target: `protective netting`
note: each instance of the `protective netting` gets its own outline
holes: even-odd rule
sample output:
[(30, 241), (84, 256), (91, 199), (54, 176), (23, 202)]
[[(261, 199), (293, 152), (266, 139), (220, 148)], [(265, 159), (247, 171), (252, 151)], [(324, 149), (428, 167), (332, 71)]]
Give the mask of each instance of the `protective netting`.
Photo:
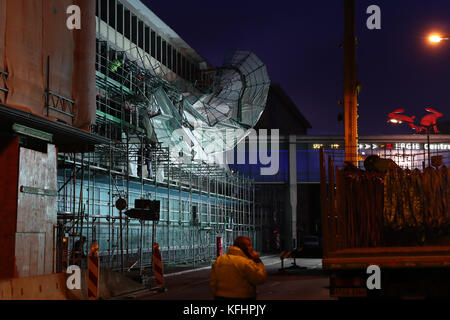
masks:
[(74, 62), (73, 85), (73, 97), (75, 101), (74, 110), (74, 126), (85, 129), (95, 121), (96, 114), (95, 91), (95, 67), (94, 63), (96, 54), (95, 51), (96, 40), (95, 31), (95, 1), (87, 0), (76, 0), (74, 3), (80, 7), (81, 13), (82, 28), (74, 33)]
[(42, 1), (13, 0), (6, 0), (6, 26), (4, 35), (6, 46), (5, 50), (6, 64), (8, 71), (7, 85), (9, 89), (6, 101), (6, 104), (26, 109), (40, 115), (44, 115), (44, 100), (45, 78), (44, 76), (42, 42), (43, 44), (42, 11), (43, 5)]
[[(95, 119), (95, 67), (93, 63), (95, 56), (95, 1), (89, 0), (43, 0), (39, 1), (19, 0), (0, 0), (0, 102), (32, 112), (38, 115), (57, 119), (80, 128), (87, 128)], [(79, 6), (81, 11), (82, 28), (78, 30), (70, 30), (66, 26), (67, 15), (66, 10), (72, 4)]]
[[(67, 28), (60, 26), (65, 26), (67, 17), (65, 14), (66, 8), (72, 4), (72, 0), (47, 0), (42, 1), (43, 11), (43, 39), (42, 50), (44, 74), (44, 79), (46, 76), (46, 64), (49, 63), (49, 89), (56, 94), (65, 97), (72, 98), (72, 77), (74, 69), (74, 59), (73, 55), (74, 49), (74, 43), (71, 31)], [(47, 115), (63, 120), (67, 123), (72, 124), (73, 119), (71, 117), (51, 109), (46, 111)], [(73, 110), (63, 110), (69, 113)], [(47, 61), (47, 56), (50, 59)]]

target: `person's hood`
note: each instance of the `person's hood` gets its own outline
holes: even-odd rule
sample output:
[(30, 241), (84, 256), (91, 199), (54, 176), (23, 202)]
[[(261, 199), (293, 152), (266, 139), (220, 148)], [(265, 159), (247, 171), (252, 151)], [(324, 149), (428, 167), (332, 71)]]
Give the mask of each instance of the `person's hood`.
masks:
[(232, 255), (240, 256), (248, 258), (248, 257), (239, 247), (235, 246), (230, 246), (227, 252), (227, 254)]

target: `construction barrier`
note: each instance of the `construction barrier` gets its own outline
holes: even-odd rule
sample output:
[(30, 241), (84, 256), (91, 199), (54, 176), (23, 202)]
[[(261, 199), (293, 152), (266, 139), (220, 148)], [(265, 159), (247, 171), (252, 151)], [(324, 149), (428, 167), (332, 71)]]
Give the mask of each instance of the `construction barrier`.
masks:
[(153, 270), (155, 278), (156, 284), (160, 289), (164, 288), (164, 280), (163, 269), (161, 253), (160, 252), (158, 243), (154, 243), (152, 247), (153, 249), (152, 253), (153, 257)]
[(88, 266), (87, 289), (87, 295), (89, 300), (97, 300), (99, 296), (99, 270), (100, 270), (99, 266), (98, 247), (98, 243), (91, 243), (90, 253), (88, 259)]
[[(296, 258), (299, 258), (303, 249), (301, 248), (296, 248), (298, 249), (291, 250), (287, 250), (283, 251), (280, 253), (281, 267), (280, 271), (283, 271), (287, 269), (304, 269), (304, 267), (301, 267), (296, 264)], [(291, 258), (294, 260), (293, 265), (293, 266), (286, 268), (284, 266), (284, 259), (289, 259), (287, 258)]]
[(217, 237), (217, 257), (221, 256), (223, 253), (223, 238), (221, 237)]
[(284, 251), (283, 250), (280, 254), (280, 259), (282, 260), (288, 258), (290, 258), (292, 254), (292, 251), (288, 250)]

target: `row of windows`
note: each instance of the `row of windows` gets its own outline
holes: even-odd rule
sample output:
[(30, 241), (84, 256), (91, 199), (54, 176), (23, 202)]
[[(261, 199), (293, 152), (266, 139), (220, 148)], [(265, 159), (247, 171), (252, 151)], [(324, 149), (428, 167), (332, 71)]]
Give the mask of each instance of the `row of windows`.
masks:
[(194, 80), (199, 72), (198, 66), (194, 63), (190, 61), (159, 35), (117, 0), (97, 0), (96, 12), (96, 16), (102, 20), (150, 55), (168, 68), (182, 77), (190, 81)]

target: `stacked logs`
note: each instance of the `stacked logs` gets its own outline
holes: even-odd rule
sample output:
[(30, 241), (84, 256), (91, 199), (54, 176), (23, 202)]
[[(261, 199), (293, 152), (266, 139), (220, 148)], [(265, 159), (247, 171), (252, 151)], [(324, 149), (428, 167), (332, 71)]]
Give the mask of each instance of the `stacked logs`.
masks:
[[(328, 229), (330, 240), (335, 239), (342, 239), (342, 244), (335, 245), (333, 249), (402, 245), (418, 245), (441, 236), (450, 235), (450, 168), (442, 166), (438, 169), (430, 167), (423, 171), (402, 169), (394, 164), (390, 165), (386, 172), (370, 172), (354, 168), (334, 169), (331, 161), (328, 177), (328, 187), (323, 204), (327, 212), (327, 223), (324, 230)], [(335, 185), (335, 189), (329, 187)]]
[(363, 170), (350, 173), (336, 168), (336, 199), (337, 209), (342, 216), (344, 238), (346, 243), (345, 247), (374, 247), (382, 244), (383, 226), (383, 182), (381, 174), (362, 171)]
[(384, 189), (384, 219), (386, 227), (395, 230), (415, 229), (424, 232), (429, 231), (442, 232), (448, 229), (450, 225), (450, 168), (443, 166), (437, 170), (429, 166), (422, 172), (417, 169), (412, 171), (408, 170), (402, 170), (398, 168), (390, 168), (385, 176)]

